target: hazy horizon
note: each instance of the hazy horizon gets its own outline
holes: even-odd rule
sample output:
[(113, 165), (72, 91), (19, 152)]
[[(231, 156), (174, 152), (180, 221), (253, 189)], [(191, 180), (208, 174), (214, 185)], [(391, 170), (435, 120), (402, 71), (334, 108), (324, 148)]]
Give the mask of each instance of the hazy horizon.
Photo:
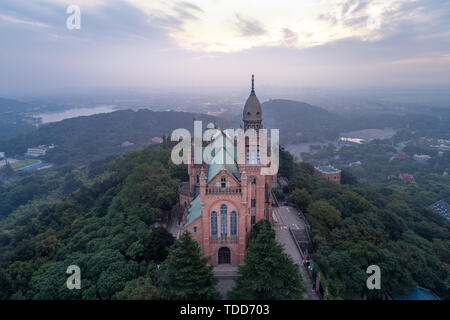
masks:
[[(0, 96), (8, 96), (62, 94), (69, 92), (86, 92), (108, 88), (123, 90), (183, 91), (248, 90), (251, 74), (255, 73), (257, 89), (268, 88), (276, 91), (285, 88), (325, 88), (331, 90), (377, 92), (378, 88), (385, 90), (406, 89), (439, 90), (443, 92), (450, 82), (450, 3), (446, 1), (403, 0), (381, 1), (252, 1), (198, 0), (194, 1), (78, 0), (4, 0), (0, 5), (0, 70)], [(73, 4), (81, 7), (81, 30), (70, 30), (66, 27), (67, 7)]]

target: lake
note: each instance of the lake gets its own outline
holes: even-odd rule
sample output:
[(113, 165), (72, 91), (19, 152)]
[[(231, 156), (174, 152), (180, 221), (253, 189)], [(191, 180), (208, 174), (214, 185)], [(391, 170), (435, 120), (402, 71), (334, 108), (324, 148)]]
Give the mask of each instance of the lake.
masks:
[(49, 113), (38, 114), (33, 116), (35, 118), (40, 118), (42, 124), (50, 123), (55, 122), (61, 121), (65, 119), (73, 118), (81, 116), (87, 116), (104, 113), (110, 113), (118, 110), (115, 105), (101, 105), (96, 107), (88, 108), (87, 107), (81, 108), (75, 108), (66, 110), (61, 112)]
[(328, 140), (330, 141), (320, 142), (307, 142), (294, 144), (286, 145), (285, 149), (291, 153), (297, 160), (302, 161), (301, 153), (309, 153), (313, 154), (317, 152), (319, 150), (313, 150), (311, 146), (321, 146), (322, 148), (328, 146), (329, 144), (333, 144), (334, 145), (338, 148), (339, 146), (337, 142), (338, 141), (334, 141)]
[(390, 128), (386, 128), (384, 129), (368, 129), (346, 132), (342, 132), (340, 137), (350, 139), (352, 140), (348, 140), (357, 143), (361, 143), (361, 141), (358, 142), (357, 140), (364, 140), (369, 141), (375, 139), (388, 139), (392, 137), (396, 134), (397, 130)]

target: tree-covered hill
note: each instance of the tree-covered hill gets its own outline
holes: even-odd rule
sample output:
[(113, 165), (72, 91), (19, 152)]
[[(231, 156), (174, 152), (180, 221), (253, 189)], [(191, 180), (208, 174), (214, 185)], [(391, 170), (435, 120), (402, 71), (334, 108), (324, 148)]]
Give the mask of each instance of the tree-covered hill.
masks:
[(34, 106), (30, 104), (15, 100), (11, 99), (1, 98), (0, 96), (0, 114), (11, 113), (29, 112), (35, 109), (35, 106)]
[[(156, 264), (166, 257), (160, 254), (168, 244), (167, 237), (164, 233), (155, 237), (149, 225), (154, 222), (177, 201), (177, 188), (181, 179), (186, 179), (180, 173), (179, 169), (170, 163), (170, 149), (148, 147), (142, 151), (127, 153), (111, 167), (108, 175), (91, 185), (82, 187), (64, 200), (45, 209), (15, 212), (0, 221), (0, 299), (102, 299), (140, 297), (157, 298), (156, 281)], [(69, 290), (65, 287), (67, 266), (75, 264), (81, 268), (82, 290)]]
[(264, 124), (267, 128), (276, 128), (280, 129), (280, 138), (283, 145), (302, 142), (313, 141), (336, 140), (341, 132), (365, 129), (382, 129), (387, 128), (402, 129), (407, 128), (414, 131), (416, 135), (423, 136), (446, 139), (450, 139), (450, 115), (448, 110), (444, 108), (439, 109), (435, 109), (431, 112), (400, 114), (385, 113), (381, 114), (357, 114), (345, 113), (341, 114), (333, 113), (319, 107), (302, 102), (282, 99), (275, 99), (262, 103)]
[(314, 140), (329, 139), (337, 139), (343, 121), (340, 116), (332, 113), (324, 109), (302, 102), (280, 99), (275, 99), (262, 103), (264, 123), (267, 128), (276, 128), (280, 129), (281, 144), (284, 144)]
[(34, 106), (29, 104), (14, 100), (10, 99), (0, 98), (0, 139), (7, 139), (21, 133), (30, 132), (34, 130), (35, 128), (31, 117), (24, 115), (33, 110)]
[(194, 118), (203, 121), (205, 127), (210, 122), (218, 121), (212, 116), (180, 112), (155, 112), (144, 108), (137, 111), (125, 110), (102, 114), (73, 118), (42, 126), (36, 131), (18, 136), (5, 141), (0, 141), (0, 150), (6, 151), (9, 156), (22, 155), (26, 152), (27, 148), (43, 144), (55, 144), (56, 148), (50, 150), (44, 159), (50, 162), (58, 164), (69, 163), (88, 163), (94, 160), (98, 160), (131, 149), (121, 146), (122, 142), (129, 141), (135, 144), (132, 148), (136, 148), (152, 144), (151, 139), (156, 136), (170, 135), (173, 130), (179, 128), (186, 128), (192, 132)]
[[(170, 149), (162, 147), (151, 147), (125, 154), (99, 175), (92, 174), (83, 180), (83, 185), (63, 200), (41, 209), (16, 210), (0, 222), (0, 299), (95, 299), (158, 298), (160, 293), (156, 264), (165, 259), (168, 246), (173, 242), (166, 233), (154, 230), (148, 227), (177, 202), (177, 187), (180, 181), (186, 179), (186, 168), (173, 165), (170, 160)], [(449, 286), (450, 244), (449, 223), (414, 199), (400, 192), (384, 188), (377, 189), (361, 184), (340, 185), (313, 176), (310, 164), (296, 164), (288, 153), (282, 151), (280, 174), (289, 177), (290, 199), (303, 208), (311, 224), (314, 249), (313, 260), (318, 265), (322, 279), (332, 299), (380, 298), (384, 295), (406, 292), (417, 285), (429, 288), (445, 299), (449, 299)], [(382, 291), (368, 291), (365, 285), (367, 265), (378, 264), (382, 271)], [(64, 285), (67, 278), (66, 268), (74, 263), (82, 269), (82, 290), (68, 290)]]

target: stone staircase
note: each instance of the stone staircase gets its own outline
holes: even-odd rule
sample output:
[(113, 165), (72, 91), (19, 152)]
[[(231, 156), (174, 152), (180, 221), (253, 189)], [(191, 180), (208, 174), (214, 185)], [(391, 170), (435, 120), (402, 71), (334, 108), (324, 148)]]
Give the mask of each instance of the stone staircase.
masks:
[(219, 279), (220, 280), (235, 280), (239, 277), (237, 272), (238, 268), (237, 267), (230, 264), (220, 264), (216, 266), (215, 266), (213, 270), (215, 277)]

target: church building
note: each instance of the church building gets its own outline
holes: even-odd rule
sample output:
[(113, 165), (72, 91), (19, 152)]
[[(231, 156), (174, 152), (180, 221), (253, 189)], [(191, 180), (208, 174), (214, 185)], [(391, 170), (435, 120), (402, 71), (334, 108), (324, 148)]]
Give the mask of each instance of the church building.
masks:
[[(213, 265), (222, 264), (238, 265), (243, 264), (249, 242), (249, 237), (253, 227), (258, 221), (265, 219), (272, 223), (272, 189), (276, 183), (276, 175), (262, 175), (260, 170), (263, 166), (259, 158), (260, 153), (259, 146), (256, 154), (246, 145), (246, 156), (243, 164), (239, 164), (237, 160), (237, 139), (230, 138), (224, 131), (220, 130), (221, 134), (209, 143), (214, 144), (221, 139), (228, 139), (227, 144), (222, 141), (223, 150), (215, 155), (229, 160), (224, 163), (195, 164), (191, 162), (188, 166), (189, 182), (183, 182), (179, 189), (179, 196), (180, 204), (183, 214), (181, 232), (188, 230), (193, 238), (197, 240), (203, 253), (210, 258), (209, 263)], [(252, 76), (252, 88), (243, 110), (243, 129), (262, 129), (262, 109), (254, 89), (254, 76)]]

